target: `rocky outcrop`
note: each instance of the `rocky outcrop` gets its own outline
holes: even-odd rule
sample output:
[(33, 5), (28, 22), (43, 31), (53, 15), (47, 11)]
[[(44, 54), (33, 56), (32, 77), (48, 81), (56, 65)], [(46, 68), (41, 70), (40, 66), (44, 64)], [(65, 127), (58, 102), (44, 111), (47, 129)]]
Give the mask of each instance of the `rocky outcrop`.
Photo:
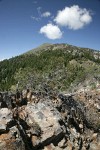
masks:
[(11, 110), (10, 110), (7, 108), (3, 108), (1, 109), (0, 110), (0, 133), (3, 133), (7, 131), (10, 125), (11, 127), (13, 123), (13, 116)]
[(25, 132), (28, 138), (29, 137), (33, 147), (43, 146), (49, 144), (51, 142), (59, 141), (63, 136), (64, 135), (64, 131), (63, 126), (60, 125), (60, 121), (62, 120), (61, 114), (55, 109), (50, 101), (46, 101), (44, 102), (40, 102), (36, 104), (32, 103), (30, 103), (25, 107), (22, 109), (21, 107), (18, 111), (18, 114), (20, 123), (25, 131)]
[(5, 150), (25, 150), (25, 147), (22, 139), (20, 135), (20, 133), (16, 125), (17, 125), (13, 117), (13, 115), (12, 111), (7, 108), (1, 108), (0, 111), (0, 149)]
[[(14, 94), (9, 94), (5, 96), (4, 93), (1, 93), (0, 98), (1, 103), (5, 102), (6, 105), (1, 105), (0, 112), (0, 149), (5, 150), (61, 150), (100, 150), (100, 126), (96, 123), (98, 123), (100, 119), (99, 102), (99, 93), (94, 92), (82, 93), (76, 93), (67, 95), (59, 94), (45, 95), (37, 93), (28, 90), (22, 91), (22, 93), (18, 91)], [(92, 112), (98, 117), (98, 122), (94, 122), (94, 115)]]
[(16, 126), (12, 126), (14, 127), (9, 128), (9, 132), (1, 134), (0, 137), (0, 150), (16, 150), (14, 149), (19, 150), (25, 150), (25, 146), (23, 142), (22, 137), (20, 135), (19, 131)]
[(79, 102), (77, 103), (83, 103), (84, 105), (84, 113), (86, 122), (88, 127), (91, 128), (92, 128), (96, 131), (100, 131), (100, 90), (92, 90), (94, 91), (89, 91), (76, 93), (73, 97), (75, 97), (73, 98)]

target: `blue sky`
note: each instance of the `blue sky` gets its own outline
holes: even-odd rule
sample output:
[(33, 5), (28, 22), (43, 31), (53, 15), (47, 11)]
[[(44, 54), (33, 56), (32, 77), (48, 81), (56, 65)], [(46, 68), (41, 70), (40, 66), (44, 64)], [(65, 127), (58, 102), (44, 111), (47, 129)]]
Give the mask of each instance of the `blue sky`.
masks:
[(82, 47), (87, 47), (95, 49), (100, 50), (100, 0), (0, 0), (0, 60), (12, 57), (23, 53), (44, 43), (66, 43)]

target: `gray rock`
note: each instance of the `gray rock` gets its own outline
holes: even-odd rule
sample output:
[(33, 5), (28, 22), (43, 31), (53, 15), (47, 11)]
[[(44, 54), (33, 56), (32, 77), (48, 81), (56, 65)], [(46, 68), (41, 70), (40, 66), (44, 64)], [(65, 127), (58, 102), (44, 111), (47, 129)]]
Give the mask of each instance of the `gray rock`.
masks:
[(16, 150), (14, 149), (19, 150), (25, 150), (25, 147), (23, 141), (17, 128), (15, 126), (9, 129), (11, 130), (7, 133), (3, 134), (0, 135), (0, 150)]
[(90, 146), (89, 150), (100, 150), (100, 143), (93, 143), (93, 141), (90, 145)]
[[(26, 106), (24, 110), (23, 110), (19, 113), (19, 117), (24, 120), (31, 129), (30, 128), (31, 134), (32, 135), (34, 135), (34, 125), (37, 125), (37, 130), (40, 130), (40, 135), (41, 133), (40, 139), (40, 143), (43, 144), (47, 144), (53, 141), (55, 142), (55, 139), (58, 140), (63, 136), (63, 130), (59, 122), (63, 119), (62, 118), (60, 114), (57, 110), (57, 109), (53, 107), (52, 103), (49, 101), (45, 101), (47, 102), (42, 102), (42, 103), (40, 102), (34, 105), (34, 103), (30, 103)], [(33, 131), (32, 129), (33, 127)], [(36, 131), (36, 128), (35, 129)]]
[(0, 109), (0, 133), (2, 133), (6, 131), (8, 126), (13, 126), (13, 115), (11, 111), (12, 110), (10, 110), (7, 108), (4, 108)]

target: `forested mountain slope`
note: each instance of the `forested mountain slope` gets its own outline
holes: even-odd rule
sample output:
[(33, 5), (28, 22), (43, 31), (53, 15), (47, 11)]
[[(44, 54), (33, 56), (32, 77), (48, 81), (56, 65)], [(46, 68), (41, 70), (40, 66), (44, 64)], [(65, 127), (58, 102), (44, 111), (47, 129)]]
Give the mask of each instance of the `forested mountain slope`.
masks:
[(26, 86), (35, 90), (44, 90), (46, 85), (47, 90), (52, 89), (60, 91), (76, 91), (77, 89), (84, 88), (91, 88), (93, 89), (99, 87), (100, 81), (100, 51), (93, 50), (86, 48), (82, 48), (66, 44), (44, 44), (38, 48), (27, 52), (27, 53), (15, 57), (8, 60), (1, 61), (0, 64), (0, 90), (15, 90), (16, 88), (16, 84), (21, 89), (25, 87)]

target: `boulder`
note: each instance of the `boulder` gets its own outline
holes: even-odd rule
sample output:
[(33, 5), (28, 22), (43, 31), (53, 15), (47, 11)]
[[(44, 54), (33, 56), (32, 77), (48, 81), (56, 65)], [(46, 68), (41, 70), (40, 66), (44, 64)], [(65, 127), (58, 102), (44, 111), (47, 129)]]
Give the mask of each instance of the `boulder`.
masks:
[(14, 127), (10, 128), (9, 132), (7, 133), (1, 134), (0, 137), (0, 150), (16, 150), (14, 149), (19, 150), (25, 150), (25, 147), (23, 141), (17, 128), (16, 127), (15, 125)]
[(89, 150), (100, 150), (100, 143), (92, 142), (90, 145), (90, 146)]
[(0, 133), (7, 132), (7, 131), (9, 128), (10, 126), (11, 128), (14, 124), (13, 116), (12, 111), (7, 108), (4, 108), (0, 109)]
[[(20, 111), (19, 114), (20, 122), (24, 121), (23, 125), (22, 123), (23, 128), (27, 131), (24, 131), (28, 134), (29, 132), (32, 136), (32, 140), (32, 142), (33, 146), (37, 144), (37, 147), (40, 143), (42, 145), (46, 145), (50, 143), (50, 142), (54, 142), (58, 141), (63, 137), (63, 133), (64, 131), (61, 125), (60, 124), (60, 120), (61, 122), (62, 118), (60, 114), (57, 110), (57, 109), (53, 107), (53, 104), (49, 101), (43, 101), (45, 102), (40, 102), (34, 105), (34, 103), (29, 103), (25, 108), (24, 106), (24, 110)], [(36, 142), (36, 140), (36, 139), (40, 141)], [(39, 138), (39, 139), (37, 138), (38, 136)], [(35, 140), (33, 140), (34, 138), (35, 138)], [(26, 122), (26, 127), (25, 125)], [(36, 136), (33, 136), (34, 135)]]

